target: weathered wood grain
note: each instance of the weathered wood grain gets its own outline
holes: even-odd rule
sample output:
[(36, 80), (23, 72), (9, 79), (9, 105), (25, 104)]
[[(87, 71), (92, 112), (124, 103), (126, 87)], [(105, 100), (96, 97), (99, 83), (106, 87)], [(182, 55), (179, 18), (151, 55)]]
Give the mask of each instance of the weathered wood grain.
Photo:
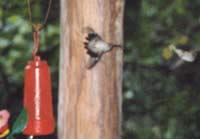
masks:
[(97, 32), (107, 41), (116, 44), (123, 44), (123, 16), (124, 0), (61, 0), (61, 37), (60, 60), (59, 98), (58, 111), (58, 135), (59, 139), (120, 139), (121, 129), (121, 108), (122, 78), (122, 61), (123, 53), (122, 49), (115, 49), (111, 52), (104, 55), (99, 63), (89, 71), (86, 67), (86, 61), (87, 55), (83, 45), (84, 37), (82, 31), (84, 27), (90, 26)]

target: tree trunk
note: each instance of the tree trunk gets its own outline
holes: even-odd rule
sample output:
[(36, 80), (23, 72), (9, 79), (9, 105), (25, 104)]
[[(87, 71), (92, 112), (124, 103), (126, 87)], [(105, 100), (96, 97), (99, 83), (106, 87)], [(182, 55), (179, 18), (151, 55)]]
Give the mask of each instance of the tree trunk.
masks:
[(107, 41), (116, 44), (123, 44), (123, 16), (124, 0), (61, 0), (61, 37), (60, 60), (60, 73), (58, 115), (58, 135), (59, 139), (119, 139), (121, 132), (121, 111), (122, 75), (122, 61), (123, 53), (122, 49), (117, 48), (112, 50), (112, 51), (103, 55), (99, 63), (91, 69), (86, 69), (86, 58), (88, 56), (84, 47), (82, 30), (86, 27), (91, 27)]

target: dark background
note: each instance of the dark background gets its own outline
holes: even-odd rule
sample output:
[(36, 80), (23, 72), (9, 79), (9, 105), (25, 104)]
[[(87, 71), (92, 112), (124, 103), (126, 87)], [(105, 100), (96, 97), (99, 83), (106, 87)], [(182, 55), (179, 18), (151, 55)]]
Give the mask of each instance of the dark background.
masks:
[[(200, 139), (200, 87), (199, 83), (200, 79), (200, 60), (199, 55), (193, 63), (186, 62), (172, 69), (179, 58), (168, 49), (169, 44), (173, 44), (184, 49), (196, 49), (200, 48), (200, 0), (194, 0), (190, 1), (186, 0), (126, 0), (124, 27), (125, 36), (124, 55), (123, 110), (123, 139)], [(12, 113), (11, 125), (22, 108), (23, 88), (23, 80), (24, 68), (28, 60), (31, 59), (31, 53), (33, 44), (32, 37), (32, 30), (28, 19), (27, 6), (26, 1), (12, 0), (0, 0), (0, 97), (0, 109), (7, 109)], [(59, 2), (54, 0), (53, 5), (47, 25), (41, 33), (41, 43), (40, 54), (42, 58), (47, 60), (51, 68), (54, 104), (55, 116), (57, 113), (58, 71), (59, 55), (59, 13), (60, 11)], [(48, 1), (40, 0), (33, 1), (33, 14), (34, 18), (37, 22), (41, 21), (45, 14), (48, 5)], [(54, 135), (48, 138), (56, 139)]]

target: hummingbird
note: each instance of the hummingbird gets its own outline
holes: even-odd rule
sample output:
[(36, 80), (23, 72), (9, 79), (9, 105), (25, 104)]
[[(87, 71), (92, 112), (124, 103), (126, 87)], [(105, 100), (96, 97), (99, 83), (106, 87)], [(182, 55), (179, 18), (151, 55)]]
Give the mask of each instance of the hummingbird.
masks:
[(183, 50), (176, 48), (176, 46), (172, 44), (169, 46), (170, 49), (176, 53), (181, 60), (188, 62), (194, 62), (195, 58), (196, 60), (197, 52), (200, 50), (198, 49), (189, 51)]
[(173, 51), (175, 53), (176, 53), (179, 58), (180, 59), (176, 61), (175, 64), (174, 63), (171, 67), (171, 69), (175, 69), (180, 66), (185, 62), (190, 62), (190, 63), (195, 61), (197, 57), (198, 53), (200, 50), (200, 49), (189, 50), (189, 51), (184, 50), (177, 48), (176, 47), (174, 44), (170, 44), (172, 45), (169, 45), (169, 49)]
[(87, 32), (86, 41), (84, 42), (85, 48), (87, 51), (87, 53), (90, 57), (88, 63), (88, 69), (90, 69), (94, 67), (96, 65), (103, 55), (104, 54), (111, 51), (114, 47), (118, 47), (122, 48), (121, 47), (120, 45), (115, 45), (107, 42), (103, 40), (101, 36), (95, 32), (92, 28), (86, 28)]

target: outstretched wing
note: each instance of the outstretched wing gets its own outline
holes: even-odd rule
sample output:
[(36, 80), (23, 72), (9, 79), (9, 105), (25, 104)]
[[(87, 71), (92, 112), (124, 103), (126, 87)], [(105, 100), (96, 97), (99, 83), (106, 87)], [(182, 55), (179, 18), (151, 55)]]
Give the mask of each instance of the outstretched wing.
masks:
[(92, 68), (97, 64), (101, 57), (90, 57), (87, 63), (87, 68), (90, 69)]

